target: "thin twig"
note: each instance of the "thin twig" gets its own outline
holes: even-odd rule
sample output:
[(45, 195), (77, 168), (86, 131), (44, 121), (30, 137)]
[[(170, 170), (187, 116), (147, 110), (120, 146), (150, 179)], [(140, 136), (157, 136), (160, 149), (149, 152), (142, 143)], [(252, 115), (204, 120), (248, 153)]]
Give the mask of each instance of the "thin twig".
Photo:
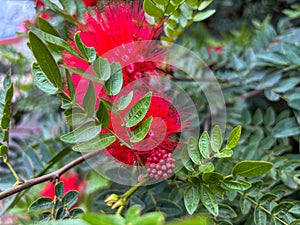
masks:
[(63, 174), (72, 168), (78, 165), (87, 159), (91, 158), (95, 156), (101, 152), (103, 150), (99, 150), (97, 151), (88, 153), (77, 158), (58, 170), (48, 174), (38, 177), (27, 180), (22, 184), (7, 190), (0, 193), (0, 200), (1, 200), (12, 195), (20, 192), (31, 187), (44, 182), (57, 179)]

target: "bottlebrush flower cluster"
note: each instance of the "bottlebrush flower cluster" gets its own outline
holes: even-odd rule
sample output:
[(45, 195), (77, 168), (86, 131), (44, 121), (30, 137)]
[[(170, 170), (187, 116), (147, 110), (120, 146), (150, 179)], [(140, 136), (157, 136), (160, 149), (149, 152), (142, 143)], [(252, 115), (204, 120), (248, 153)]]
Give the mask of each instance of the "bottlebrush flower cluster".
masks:
[[(83, 43), (89, 47), (94, 47), (98, 55), (106, 58), (111, 62), (120, 62), (123, 74), (123, 87), (127, 86), (134, 81), (150, 76), (154, 76), (158, 77), (166, 74), (161, 72), (161, 63), (164, 58), (164, 50), (159, 49), (157, 45), (158, 41), (154, 44), (144, 43), (143, 41), (157, 40), (161, 33), (163, 28), (161, 24), (154, 26), (147, 22), (144, 11), (139, 1), (113, 1), (108, 5), (104, 5), (101, 10), (95, 7), (88, 12), (84, 18), (84, 23), (80, 24), (77, 28), (73, 30), (73, 35), (80, 30), (80, 37)], [(174, 166), (174, 161), (171, 154), (179, 144), (175, 136), (183, 130), (182, 123), (180, 117), (183, 112), (178, 112), (176, 106), (172, 105), (170, 97), (164, 94), (156, 94), (154, 92), (148, 112), (142, 122), (151, 116), (153, 117), (153, 122), (147, 135), (143, 141), (136, 143), (131, 147), (120, 142), (116, 141), (105, 150), (108, 157), (112, 157), (124, 165), (131, 166), (140, 166), (145, 165), (150, 176), (155, 179), (165, 179), (172, 174)], [(87, 70), (90, 65), (86, 62), (68, 53), (65, 53), (63, 59), (64, 64), (68, 66)], [(73, 74), (72, 77), (76, 89), (77, 101), (81, 102), (88, 84), (83, 77)], [(112, 113), (109, 128), (125, 140), (128, 139), (120, 121), (117, 116)], [(125, 115), (129, 108), (140, 99), (145, 93), (142, 91), (134, 91), (134, 96), (131, 105), (121, 112), (121, 116)], [(108, 99), (104, 91), (100, 91), (99, 98)], [(76, 49), (75, 42), (68, 42)], [(85, 82), (85, 86), (79, 85)], [(96, 88), (103, 88), (99, 87), (95, 84)], [(118, 99), (118, 95), (114, 99)], [(132, 127), (131, 131), (136, 127)], [(106, 132), (104, 128), (102, 132)]]

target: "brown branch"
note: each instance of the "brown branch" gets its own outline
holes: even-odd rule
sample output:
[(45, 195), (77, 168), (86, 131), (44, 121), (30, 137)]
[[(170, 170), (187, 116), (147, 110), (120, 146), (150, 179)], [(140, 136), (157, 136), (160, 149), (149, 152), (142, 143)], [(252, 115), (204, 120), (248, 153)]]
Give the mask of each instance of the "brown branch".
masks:
[(1, 200), (12, 195), (20, 192), (31, 187), (44, 182), (57, 179), (63, 174), (72, 168), (86, 160), (98, 154), (98, 153), (103, 150), (99, 150), (97, 151), (88, 153), (77, 158), (58, 170), (48, 174), (38, 177), (27, 180), (24, 183), (7, 190), (0, 193), (0, 200)]
[(265, 90), (263, 89), (257, 89), (250, 91), (243, 95), (239, 96), (238, 96), (234, 99), (237, 100), (244, 99), (244, 100), (252, 97), (262, 92), (263, 91)]

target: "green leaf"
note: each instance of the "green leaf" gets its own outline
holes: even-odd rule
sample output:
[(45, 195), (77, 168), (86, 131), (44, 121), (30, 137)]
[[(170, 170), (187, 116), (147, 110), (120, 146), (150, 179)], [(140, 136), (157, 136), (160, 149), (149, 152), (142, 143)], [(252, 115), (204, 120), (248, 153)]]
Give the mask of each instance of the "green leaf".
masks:
[(219, 212), (218, 203), (215, 195), (213, 191), (208, 187), (204, 185), (201, 185), (200, 192), (200, 198), (202, 203), (209, 212), (214, 216), (218, 216)]
[(267, 223), (267, 217), (266, 213), (262, 210), (261, 211), (260, 207), (255, 207), (254, 212), (254, 221), (256, 225), (266, 225)]
[(70, 143), (75, 143), (82, 142), (90, 140), (96, 136), (98, 135), (101, 130), (101, 126), (97, 124), (93, 121), (89, 121), (81, 126), (66, 134), (62, 135), (60, 139), (65, 142)]
[(71, 71), (76, 74), (81, 76), (91, 81), (101, 84), (103, 84), (102, 80), (101, 80), (97, 77), (90, 73), (85, 70), (83, 70), (79, 68), (71, 67), (63, 65), (62, 66), (62, 67)]
[(211, 4), (213, 0), (205, 0), (201, 1), (201, 2), (198, 7), (198, 10), (201, 11), (207, 7), (209, 7), (207, 6)]
[(51, 198), (47, 198), (43, 197), (41, 198), (40, 198), (35, 201), (30, 205), (29, 210), (41, 210), (50, 209), (52, 205), (52, 200)]
[(27, 26), (31, 32), (32, 32), (42, 39), (50, 43), (63, 48), (64, 49), (68, 52), (80, 59), (84, 60), (80, 54), (70, 45), (63, 39), (54, 35), (46, 33), (47, 32), (42, 31), (35, 27), (29, 26)]
[(88, 222), (89, 225), (125, 225), (125, 219), (122, 217), (114, 215), (99, 214), (93, 214), (89, 213), (82, 216), (82, 219), (87, 222)]
[(99, 56), (93, 63), (92, 68), (98, 78), (104, 81), (106, 81), (110, 78), (111, 74), (111, 68), (110, 64), (108, 60), (104, 58), (100, 58)]
[(75, 218), (85, 213), (84, 212), (81, 208), (73, 208), (69, 213), (69, 214), (71, 218)]
[(30, 30), (29, 35), (29, 39), (32, 51), (36, 59), (42, 70), (45, 74), (51, 83), (57, 88), (61, 88), (62, 86), (62, 80), (60, 72), (58, 67), (52, 55), (45, 44), (41, 41), (39, 37), (32, 32)]
[(41, 69), (38, 63), (34, 62), (32, 65), (32, 72), (35, 84), (36, 84), (38, 88), (44, 92), (45, 92), (52, 95), (58, 93), (59, 89), (55, 87), (53, 83), (50, 82), (50, 81), (45, 74)]
[(214, 157), (217, 158), (227, 158), (232, 156), (233, 155), (233, 151), (230, 149), (223, 149), (221, 152), (214, 154)]
[(164, 223), (164, 217), (162, 213), (156, 212), (151, 212), (153, 213), (148, 213), (143, 215), (143, 216), (136, 218), (132, 223), (132, 225), (142, 225), (140, 224), (147, 225), (163, 225)]
[(126, 113), (125, 118), (124, 118), (126, 123), (125, 126), (128, 127), (132, 127), (141, 122), (147, 113), (148, 110), (150, 105), (152, 96), (152, 92), (149, 92), (140, 100)]
[(125, 214), (125, 218), (127, 223), (131, 223), (132, 222), (138, 218), (141, 212), (141, 206), (139, 205), (135, 205), (131, 207), (130, 207)]
[(71, 99), (75, 102), (76, 102), (76, 98), (74, 85), (69, 72), (66, 68), (65, 70), (66, 77), (67, 83), (67, 87), (70, 94)]
[(76, 11), (76, 6), (73, 1), (67, 0), (59, 0), (59, 1), (63, 7), (64, 11), (68, 12), (70, 15), (74, 15)]
[(284, 215), (295, 205), (291, 202), (282, 202), (280, 203), (272, 209), (271, 213), (273, 214), (271, 215), (275, 215), (275, 216), (279, 214), (282, 215)]
[(248, 214), (250, 210), (252, 205), (250, 201), (245, 198), (242, 198), (241, 196), (240, 201), (240, 207), (243, 215), (244, 215)]
[(217, 10), (210, 10), (212, 9), (208, 10), (204, 12), (200, 12), (196, 13), (197, 14), (193, 17), (193, 21), (196, 22), (202, 21), (208, 18), (213, 15), (216, 11)]
[(132, 143), (138, 142), (144, 139), (148, 133), (150, 129), (152, 123), (153, 117), (151, 116), (138, 126), (132, 131), (132, 138), (131, 136), (130, 140)]
[(94, 85), (92, 81), (90, 81), (86, 92), (83, 101), (83, 107), (87, 113), (88, 116), (92, 116), (94, 112), (95, 109), (96, 99)]
[(202, 175), (202, 179), (205, 183), (212, 184), (216, 184), (221, 183), (224, 179), (222, 174), (215, 172), (204, 172)]
[(56, 196), (61, 199), (63, 198), (64, 194), (64, 184), (63, 182), (59, 182), (57, 183), (56, 183), (54, 191), (55, 192), (55, 196)]
[(217, 126), (214, 126), (211, 132), (211, 137), (210, 142), (211, 140), (211, 146), (213, 150), (213, 151), (218, 152), (220, 149), (222, 145), (222, 135), (221, 130), (219, 126), (220, 125), (215, 125)]
[(181, 151), (181, 159), (184, 166), (188, 171), (193, 171), (194, 169), (194, 165), (190, 158), (188, 154), (187, 148), (185, 147), (183, 147)]
[(65, 111), (64, 114), (66, 118), (67, 122), (70, 126), (77, 126), (83, 124), (88, 118), (88, 117), (85, 111), (80, 107), (74, 107), (70, 109)]
[(265, 204), (269, 204), (273, 201), (277, 199), (278, 197), (277, 195), (270, 193), (264, 195), (259, 199), (258, 203), (261, 205)]
[(195, 137), (191, 136), (189, 139), (187, 147), (188, 152), (189, 156), (194, 163), (198, 165), (202, 164), (201, 163), (201, 157), (200, 152), (197, 145), (197, 141)]
[(68, 192), (67, 192), (65, 196), (62, 198), (62, 202), (65, 206), (68, 210), (69, 209), (76, 204), (78, 200), (79, 192), (77, 191), (72, 190)]
[(133, 91), (130, 91), (127, 95), (120, 97), (120, 99), (116, 102), (115, 106), (116, 106), (119, 111), (120, 109), (120, 111), (125, 109), (131, 102), (133, 97)]
[(295, 135), (300, 134), (300, 127), (296, 119), (294, 117), (292, 118), (288, 118), (284, 119), (277, 123), (273, 130), (274, 136), (274, 137), (279, 138), (287, 137)]
[(273, 164), (269, 162), (261, 161), (253, 161), (247, 160), (237, 163), (234, 167), (232, 173), (235, 176), (239, 175), (240, 176), (249, 177), (260, 176), (270, 171), (270, 170), (273, 166)]
[(57, 30), (46, 20), (40, 17), (37, 17), (37, 22), (40, 29), (45, 32), (55, 36), (60, 37), (60, 36)]
[(209, 135), (207, 131), (206, 131), (202, 133), (199, 140), (198, 147), (202, 156), (207, 159), (210, 157), (210, 140)]
[(159, 18), (163, 17), (164, 13), (164, 11), (157, 6), (151, 1), (153, 0), (145, 0), (144, 3), (144, 9), (147, 14), (154, 17)]
[(225, 189), (225, 190), (232, 191), (244, 191), (250, 188), (251, 187), (251, 183), (247, 182), (243, 180), (224, 180), (222, 184), (221, 182), (221, 187)]
[(4, 157), (3, 156), (8, 154), (8, 147), (4, 145), (0, 144), (0, 157)]
[(260, 125), (263, 121), (263, 116), (262, 111), (261, 109), (257, 109), (255, 113), (254, 112), (253, 120), (253, 124), (256, 125)]
[(187, 212), (191, 215), (197, 210), (200, 199), (198, 191), (198, 188), (193, 186), (190, 186), (185, 190), (184, 195), (184, 202)]
[(242, 127), (240, 126), (238, 126), (234, 128), (230, 134), (227, 141), (226, 148), (231, 149), (236, 147), (240, 138), (241, 134)]
[(88, 152), (100, 150), (105, 148), (112, 144), (112, 143), (116, 141), (116, 137), (110, 134), (102, 134), (92, 139), (87, 142), (81, 143), (77, 145), (72, 148), (74, 151), (81, 152)]
[(82, 31), (79, 31), (75, 33), (75, 35), (74, 40), (76, 45), (79, 50), (85, 57), (88, 61), (89, 63), (94, 62), (97, 56), (95, 49), (92, 47), (88, 47), (84, 44), (80, 38), (80, 32)]
[(121, 63), (117, 63), (113, 62), (111, 65), (111, 77), (106, 81), (104, 86), (107, 94), (113, 96), (117, 95), (120, 91), (122, 87), (123, 83), (123, 79), (122, 68), (120, 64)]
[(293, 221), (288, 225), (300, 225), (300, 219), (298, 219)]
[(270, 126), (274, 124), (275, 122), (275, 117), (276, 117), (274, 109), (272, 107), (268, 107), (264, 115), (264, 124), (268, 126)]
[(98, 109), (96, 113), (97, 118), (99, 122), (104, 128), (108, 127), (109, 122), (110, 118), (110, 116), (107, 108), (105, 103), (104, 103), (102, 99), (101, 99), (99, 104)]

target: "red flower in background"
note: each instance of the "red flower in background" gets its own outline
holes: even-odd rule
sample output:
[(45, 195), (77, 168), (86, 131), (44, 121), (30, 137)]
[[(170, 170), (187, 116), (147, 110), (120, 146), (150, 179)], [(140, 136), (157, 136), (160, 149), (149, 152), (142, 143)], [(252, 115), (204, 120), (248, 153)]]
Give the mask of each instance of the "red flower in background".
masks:
[(97, 4), (98, 0), (83, 0), (84, 3), (86, 7), (93, 6), (95, 6)]
[[(85, 187), (87, 183), (86, 180), (80, 180), (78, 174), (73, 172), (70, 172), (70, 173), (62, 175), (59, 180), (60, 181), (64, 183), (64, 194), (65, 194), (69, 191), (74, 190), (79, 192), (80, 193), (82, 192)], [(48, 182), (43, 188), (40, 194), (40, 196), (44, 197), (48, 197), (52, 199), (54, 199), (55, 195), (54, 191), (55, 187), (55, 184), (51, 182)]]

